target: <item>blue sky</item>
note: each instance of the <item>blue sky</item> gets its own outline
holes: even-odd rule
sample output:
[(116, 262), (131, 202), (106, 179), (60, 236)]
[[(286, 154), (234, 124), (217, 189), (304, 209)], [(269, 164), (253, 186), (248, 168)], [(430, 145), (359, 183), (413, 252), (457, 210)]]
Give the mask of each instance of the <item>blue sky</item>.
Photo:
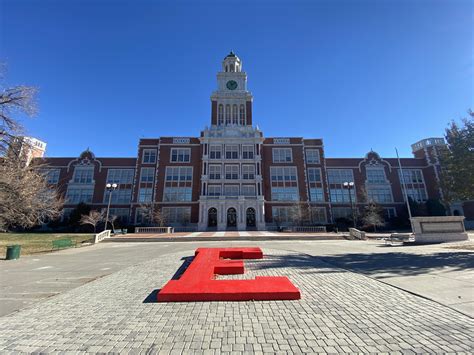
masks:
[(468, 108), (474, 109), (473, 67), (473, 1), (466, 1), (225, 1), (120, 1), (0, 0), (0, 60), (8, 64), (7, 84), (25, 84), (38, 86), (40, 111), (36, 118), (24, 121), (28, 133), (48, 142), (47, 156), (76, 156), (88, 146), (99, 156), (135, 156), (139, 137), (196, 136), (210, 121), (210, 95), (216, 84), (216, 74), (225, 55), (232, 49), (241, 57), (254, 98), (254, 121), (267, 136), (302, 136), (310, 138), (323, 138), (327, 157), (345, 157), (362, 156), (372, 148), (383, 156), (394, 156), (394, 146), (398, 147), (402, 156), (411, 156), (410, 144), (427, 137), (442, 136), (448, 121), (466, 116)]

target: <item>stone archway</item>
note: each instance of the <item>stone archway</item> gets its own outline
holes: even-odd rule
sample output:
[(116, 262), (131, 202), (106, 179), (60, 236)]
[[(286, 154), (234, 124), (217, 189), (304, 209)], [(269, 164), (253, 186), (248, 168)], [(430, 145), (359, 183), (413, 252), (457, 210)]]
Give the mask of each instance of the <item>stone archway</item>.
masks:
[(218, 219), (217, 209), (213, 207), (208, 210), (208, 227), (217, 227)]
[(227, 226), (228, 228), (232, 228), (237, 227), (237, 212), (235, 208), (232, 207), (227, 210)]
[(256, 213), (254, 208), (250, 207), (251, 208), (247, 208), (246, 213), (246, 226), (249, 227), (255, 227), (256, 225)]

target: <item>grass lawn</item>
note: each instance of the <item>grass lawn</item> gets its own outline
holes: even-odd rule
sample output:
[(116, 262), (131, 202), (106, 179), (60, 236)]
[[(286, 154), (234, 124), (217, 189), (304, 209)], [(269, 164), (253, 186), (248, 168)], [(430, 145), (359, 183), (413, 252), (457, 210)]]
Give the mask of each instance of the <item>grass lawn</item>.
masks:
[(83, 241), (91, 241), (94, 235), (92, 234), (66, 233), (0, 233), (0, 258), (5, 258), (6, 252), (6, 246), (17, 244), (21, 245), (21, 255), (26, 255), (41, 252), (50, 252), (52, 248), (52, 240), (69, 238), (76, 242), (76, 246), (80, 246)]

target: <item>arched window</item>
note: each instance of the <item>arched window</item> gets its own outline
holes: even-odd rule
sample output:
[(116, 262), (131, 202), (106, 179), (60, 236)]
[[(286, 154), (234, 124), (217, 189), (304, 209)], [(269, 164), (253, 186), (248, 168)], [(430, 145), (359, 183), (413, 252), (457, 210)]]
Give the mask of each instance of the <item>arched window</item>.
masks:
[(228, 66), (226, 64), (225, 68), (225, 72), (228, 72)]
[(239, 66), (240, 65), (236, 64), (236, 72), (237, 72), (241, 71), (239, 70)]
[(232, 123), (237, 125), (238, 123), (238, 108), (236, 104), (234, 104), (232, 110)]
[(241, 105), (240, 106), (240, 125), (245, 125), (245, 109), (243, 104)]
[(229, 104), (227, 104), (225, 108), (225, 112), (226, 124), (227, 125), (231, 124), (231, 108)]
[(232, 64), (230, 64), (230, 71), (233, 72), (234, 72), (234, 65)]
[(218, 110), (218, 123), (219, 125), (223, 125), (224, 121), (224, 109), (222, 104), (220, 104)]

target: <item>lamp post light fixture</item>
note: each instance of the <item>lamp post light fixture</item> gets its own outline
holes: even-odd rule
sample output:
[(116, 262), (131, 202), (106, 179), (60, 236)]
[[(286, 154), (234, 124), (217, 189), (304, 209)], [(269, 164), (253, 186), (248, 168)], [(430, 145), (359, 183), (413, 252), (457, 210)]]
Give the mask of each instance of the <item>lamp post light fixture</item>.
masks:
[(105, 222), (104, 231), (107, 229), (108, 218), (109, 216), (109, 212), (111, 201), (112, 192), (117, 189), (118, 185), (115, 183), (112, 184), (108, 183), (106, 185), (106, 191), (110, 192), (109, 193), (109, 197), (107, 209)]
[(345, 182), (343, 183), (343, 187), (348, 190), (349, 195), (349, 199), (351, 207), (352, 216), (353, 222), (353, 227), (356, 228), (356, 219), (351, 192), (351, 190), (355, 188), (354, 182), (350, 181), (352, 182)]

